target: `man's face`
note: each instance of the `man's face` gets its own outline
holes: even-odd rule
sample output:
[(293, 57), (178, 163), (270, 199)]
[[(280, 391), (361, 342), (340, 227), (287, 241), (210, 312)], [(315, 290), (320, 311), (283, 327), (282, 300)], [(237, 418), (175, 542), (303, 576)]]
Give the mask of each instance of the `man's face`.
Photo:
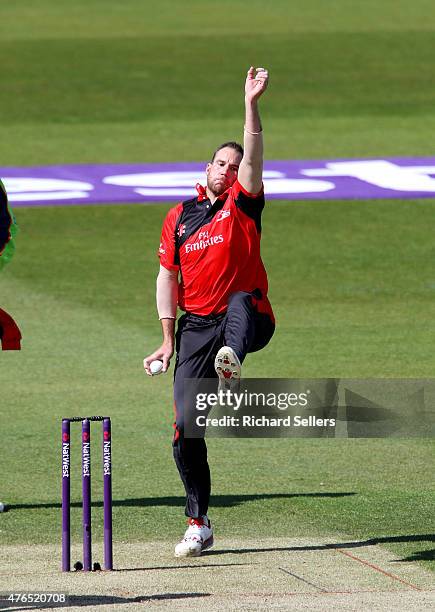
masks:
[(215, 196), (219, 196), (230, 187), (231, 187), (237, 178), (237, 174), (242, 157), (240, 153), (234, 149), (229, 147), (225, 147), (217, 152), (213, 161), (207, 164), (206, 170), (207, 178), (207, 187)]

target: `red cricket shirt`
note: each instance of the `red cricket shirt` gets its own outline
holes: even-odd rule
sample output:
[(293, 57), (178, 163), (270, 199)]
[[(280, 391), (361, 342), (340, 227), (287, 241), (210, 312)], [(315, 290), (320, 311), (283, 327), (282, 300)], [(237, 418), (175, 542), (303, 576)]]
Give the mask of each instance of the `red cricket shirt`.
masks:
[(160, 247), (158, 254), (162, 266), (170, 270), (180, 271), (181, 277), (178, 292), (178, 304), (181, 309), (201, 316), (226, 312), (229, 296), (236, 291), (254, 292), (254, 302), (259, 312), (268, 313), (274, 321), (273, 313), (267, 296), (268, 286), (267, 275), (260, 254), (261, 224), (261, 214), (265, 203), (263, 190), (257, 194), (248, 193), (237, 181), (212, 204), (206, 195), (205, 189), (197, 184), (199, 195), (170, 209), (163, 224)]

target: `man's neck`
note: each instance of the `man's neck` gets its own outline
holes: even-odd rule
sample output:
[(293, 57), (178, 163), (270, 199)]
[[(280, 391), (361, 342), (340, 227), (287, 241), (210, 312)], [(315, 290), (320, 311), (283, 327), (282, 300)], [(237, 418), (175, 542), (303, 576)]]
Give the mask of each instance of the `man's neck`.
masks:
[(211, 191), (207, 185), (206, 190), (206, 192), (207, 196), (211, 203), (213, 205), (216, 200), (219, 197)]

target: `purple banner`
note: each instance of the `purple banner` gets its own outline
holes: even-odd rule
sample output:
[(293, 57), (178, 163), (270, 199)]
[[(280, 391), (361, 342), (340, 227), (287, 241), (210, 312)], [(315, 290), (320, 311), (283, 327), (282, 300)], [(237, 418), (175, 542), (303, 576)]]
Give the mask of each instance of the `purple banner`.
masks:
[[(6, 187), (11, 204), (15, 207), (25, 207), (38, 205), (95, 204), (116, 203), (177, 202), (197, 194), (194, 187), (197, 182), (205, 184), (205, 162), (197, 163), (68, 165), (18, 168), (0, 167), (0, 175)], [(435, 157), (423, 158), (349, 159), (314, 161), (265, 161), (264, 180), (266, 198), (295, 200), (308, 199), (357, 199), (435, 197)]]

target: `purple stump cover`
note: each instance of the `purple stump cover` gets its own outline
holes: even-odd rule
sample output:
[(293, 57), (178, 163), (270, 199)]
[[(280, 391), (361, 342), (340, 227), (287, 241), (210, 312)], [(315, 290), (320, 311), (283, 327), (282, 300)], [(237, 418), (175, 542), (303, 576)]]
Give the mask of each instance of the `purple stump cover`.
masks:
[(68, 419), (62, 420), (62, 571), (66, 572), (70, 571), (70, 423)]
[(110, 418), (103, 419), (103, 472), (104, 494), (104, 564), (106, 570), (113, 570), (112, 534), (112, 476), (111, 443), (111, 423)]
[(83, 507), (83, 567), (84, 571), (91, 571), (92, 567), (91, 534), (91, 462), (90, 429), (90, 421), (85, 418), (82, 422), (82, 485)]

